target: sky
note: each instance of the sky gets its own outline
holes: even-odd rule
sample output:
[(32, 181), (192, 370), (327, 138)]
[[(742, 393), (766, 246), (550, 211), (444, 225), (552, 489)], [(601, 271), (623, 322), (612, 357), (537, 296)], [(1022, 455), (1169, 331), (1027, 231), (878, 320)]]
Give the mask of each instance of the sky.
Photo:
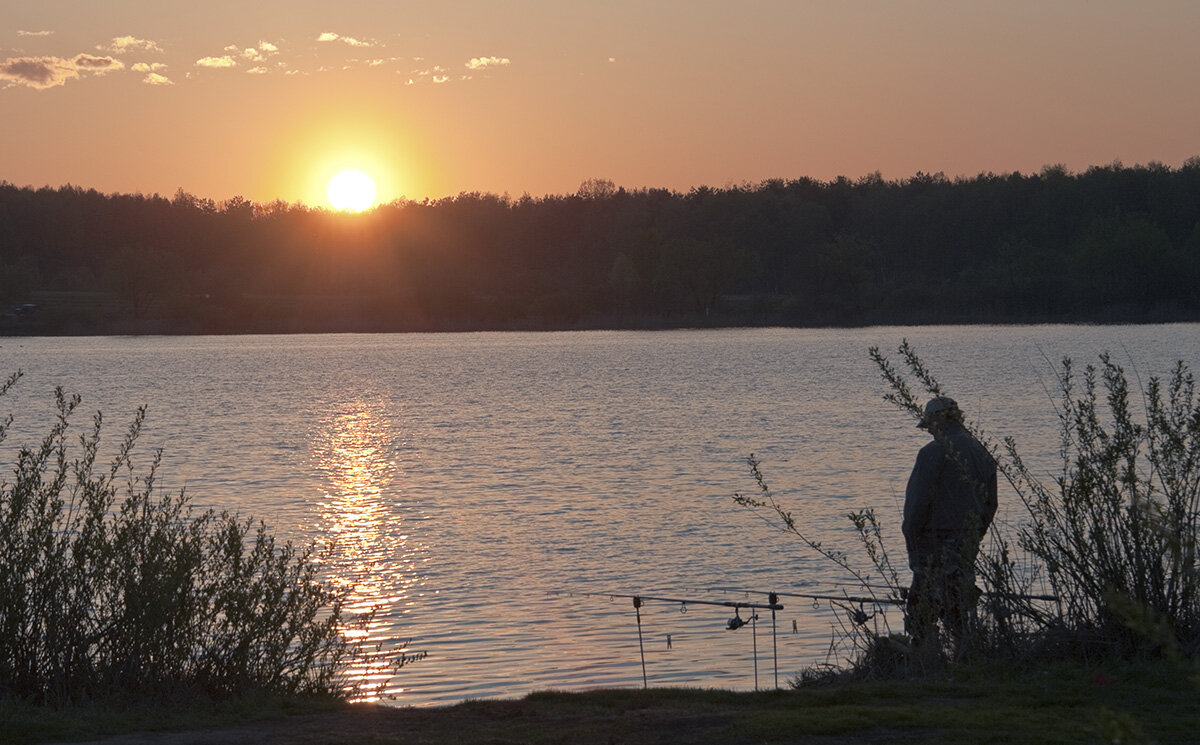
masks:
[(606, 179), (627, 188), (727, 187), (771, 179), (906, 178), (920, 172), (970, 177), (982, 173), (1034, 172), (1057, 163), (1077, 172), (1094, 165), (1162, 163), (1175, 168), (1200, 151), (1200, 3), (1193, 0), (490, 0), (217, 0), (5, 0), (0, 12), (0, 181), (31, 187), (74, 185), (110, 193), (175, 194), (178, 189), (219, 202), (233, 197), (327, 206), (326, 185), (339, 170), (358, 169), (374, 179), (380, 200), (437, 198), (475, 191), (514, 196), (574, 193), (586, 179)]

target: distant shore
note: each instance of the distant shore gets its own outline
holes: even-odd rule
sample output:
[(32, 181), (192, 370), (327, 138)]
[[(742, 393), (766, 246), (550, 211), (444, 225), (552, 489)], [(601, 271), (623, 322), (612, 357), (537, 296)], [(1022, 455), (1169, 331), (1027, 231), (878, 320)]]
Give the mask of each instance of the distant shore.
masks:
[(546, 332), (593, 330), (632, 331), (733, 328), (860, 328), (877, 326), (1016, 325), (1066, 324), (1101, 325), (1179, 323), (1200, 323), (1200, 309), (1162, 306), (1146, 309), (1114, 308), (1104, 313), (1053, 314), (937, 313), (918, 311), (908, 314), (880, 314), (830, 315), (800, 320), (781, 313), (716, 313), (708, 316), (694, 315), (659, 316), (629, 315), (568, 319), (542, 318), (509, 319), (504, 321), (463, 319), (455, 320), (424, 319), (407, 322), (377, 320), (361, 315), (311, 317), (303, 314), (292, 317), (215, 322), (199, 318), (125, 318), (79, 312), (72, 300), (56, 296), (44, 298), (22, 314), (0, 314), (0, 337), (57, 336), (225, 335), (274, 334), (372, 333)]

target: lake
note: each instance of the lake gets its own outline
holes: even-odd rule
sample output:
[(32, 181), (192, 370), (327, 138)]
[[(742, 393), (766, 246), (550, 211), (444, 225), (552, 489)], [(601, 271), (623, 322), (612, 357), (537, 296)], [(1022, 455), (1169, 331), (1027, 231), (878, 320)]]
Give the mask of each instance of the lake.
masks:
[[(835, 568), (730, 499), (756, 489), (744, 459), (755, 453), (774, 492), (807, 531), (831, 546), (853, 550), (856, 538), (845, 513), (869, 507), (878, 512), (897, 565), (904, 565), (899, 525), (904, 486), (916, 452), (928, 437), (883, 399), (884, 385), (866, 350), (876, 344), (891, 354), (906, 337), (965, 411), (993, 437), (1015, 436), (1035, 466), (1054, 469), (1057, 422), (1051, 400), (1057, 361), (1066, 354), (1082, 365), (1106, 350), (1142, 381), (1168, 372), (1176, 359), (1200, 365), (1200, 324), (1149, 326), (1060, 326), (361, 335), (39, 338), (0, 338), (0, 371), (24, 370), (25, 377), (2, 403), (16, 418), (6, 448), (34, 441), (51, 420), (55, 385), (83, 396), (81, 430), (96, 409), (104, 413), (110, 446), (116, 444), (138, 405), (148, 407), (141, 462), (162, 447), (161, 486), (190, 493), (194, 504), (260, 517), (282, 538), (335, 544), (331, 572), (360, 608), (378, 608), (370, 637), (389, 646), (407, 640), (429, 658), (404, 668), (387, 688), (396, 705), (448, 704), (469, 698), (516, 697), (534, 690), (642, 686), (638, 615), (648, 684), (750, 689), (778, 684), (824, 660), (839, 615), (826, 603), (782, 598), (773, 633), (770, 611), (738, 631), (728, 631), (729, 607), (649, 601), (636, 612), (627, 594), (719, 602), (765, 601), (764, 592), (845, 592)], [(1014, 496), (1002, 485), (1001, 523), (1021, 520)]]

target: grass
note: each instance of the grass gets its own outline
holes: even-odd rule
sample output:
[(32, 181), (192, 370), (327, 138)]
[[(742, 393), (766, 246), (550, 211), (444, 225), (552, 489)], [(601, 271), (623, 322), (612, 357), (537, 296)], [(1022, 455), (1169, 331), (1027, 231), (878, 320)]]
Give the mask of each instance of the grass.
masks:
[(348, 704), (328, 697), (294, 698), (270, 698), (263, 696), (250, 696), (242, 699), (201, 702), (148, 704), (144, 700), (112, 699), (103, 702), (68, 706), (40, 706), (14, 700), (0, 701), (0, 743), (68, 742), (98, 739), (137, 732), (175, 732), (187, 730), (204, 730), (263, 722), (277, 722), (296, 715), (347, 710)]
[(96, 739), (121, 733), (179, 732), (178, 742), (205, 742), (204, 732), (225, 743), (271, 741), (307, 744), (348, 742), (385, 744), (454, 742), (458, 745), (493, 743), (834, 743), (1075, 743), (1200, 742), (1200, 688), (1194, 670), (1155, 661), (1092, 666), (1058, 664), (1032, 669), (991, 666), (947, 669), (943, 674), (918, 680), (839, 683), (803, 689), (756, 693), (684, 689), (611, 690), (582, 693), (541, 692), (513, 701), (471, 701), (448, 707), (421, 709), (323, 703), (315, 708), (260, 700), (175, 708), (115, 706), (59, 710), (49, 717), (44, 709), (11, 703), (0, 705), (0, 737), (13, 744)]

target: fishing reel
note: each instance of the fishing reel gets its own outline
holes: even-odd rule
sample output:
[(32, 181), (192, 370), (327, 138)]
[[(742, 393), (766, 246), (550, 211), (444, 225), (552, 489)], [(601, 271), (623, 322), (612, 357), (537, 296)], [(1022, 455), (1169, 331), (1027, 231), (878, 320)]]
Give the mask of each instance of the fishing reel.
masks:
[(748, 622), (757, 621), (759, 617), (755, 614), (744, 620), (740, 615), (740, 611), (735, 608), (735, 616), (727, 622), (726, 630), (735, 631), (746, 625)]
[(857, 609), (849, 609), (851, 617), (855, 624), (861, 626), (865, 626), (877, 614), (873, 613), (868, 614), (864, 609), (861, 603)]

